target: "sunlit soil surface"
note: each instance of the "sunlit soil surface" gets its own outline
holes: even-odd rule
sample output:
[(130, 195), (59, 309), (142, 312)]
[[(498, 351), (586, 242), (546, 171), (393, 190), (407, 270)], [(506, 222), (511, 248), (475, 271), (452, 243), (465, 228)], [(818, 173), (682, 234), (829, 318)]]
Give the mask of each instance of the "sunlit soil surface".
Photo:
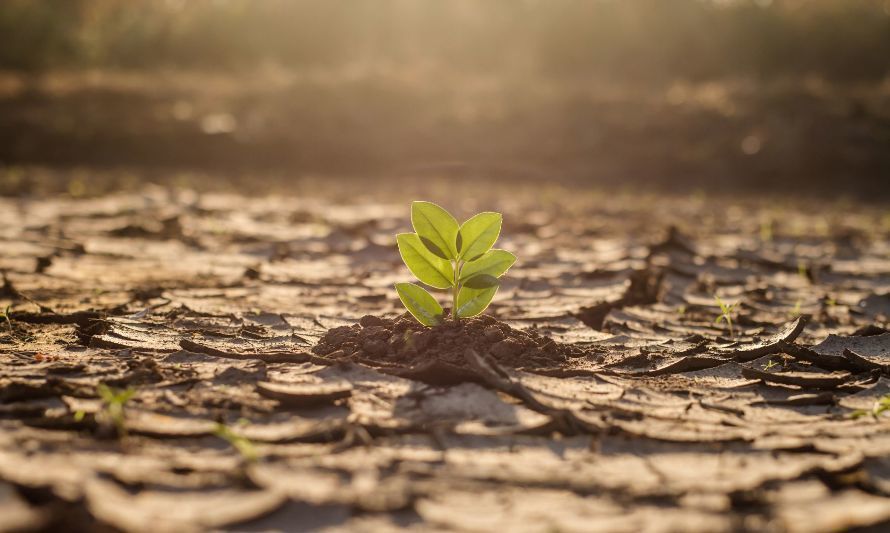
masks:
[[(884, 208), (849, 203), (615, 194), (576, 187), (492, 184), (477, 180), (416, 184), (325, 183), (322, 179), (267, 198), (147, 187), (125, 193), (74, 199), (67, 196), (0, 200), (0, 310), (11, 307), (0, 323), (0, 530), (54, 528), (143, 531), (311, 529), (528, 530), (830, 531), (890, 524), (890, 413), (880, 413), (880, 399), (890, 393), (890, 221)], [(408, 200), (437, 200), (461, 217), (487, 208), (505, 213), (501, 245), (518, 255), (483, 323), (469, 330), (465, 352), (450, 333), (446, 366), (426, 362), (422, 352), (445, 353), (421, 343), (409, 356), (387, 357), (403, 332), (389, 322), (403, 313), (392, 283), (411, 279), (396, 251), (394, 234), (409, 229)], [(350, 344), (312, 350), (331, 329), (354, 325)], [(136, 390), (119, 415), (98, 385)], [(511, 349), (545, 350), (560, 357), (514, 357)], [(714, 296), (733, 308), (731, 331)]]

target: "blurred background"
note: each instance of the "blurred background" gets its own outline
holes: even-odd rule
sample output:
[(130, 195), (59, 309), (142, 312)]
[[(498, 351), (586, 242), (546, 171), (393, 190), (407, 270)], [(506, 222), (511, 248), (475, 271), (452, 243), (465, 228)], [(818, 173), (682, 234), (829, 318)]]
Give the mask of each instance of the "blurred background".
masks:
[(0, 4), (0, 193), (16, 195), (56, 189), (82, 195), (137, 184), (143, 180), (241, 188), (249, 175), (250, 192), (279, 187), (302, 175), (344, 178), (546, 180), (634, 190), (779, 192), (803, 195), (835, 194), (874, 199), (890, 196), (890, 0), (375, 0), (3, 0)]

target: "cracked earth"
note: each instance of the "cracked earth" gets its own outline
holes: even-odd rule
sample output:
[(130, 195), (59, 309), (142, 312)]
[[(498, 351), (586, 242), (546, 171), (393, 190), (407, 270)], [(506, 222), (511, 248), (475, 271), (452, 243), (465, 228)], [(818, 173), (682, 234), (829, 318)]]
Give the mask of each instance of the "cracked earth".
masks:
[[(337, 185), (320, 181), (270, 197), (186, 191), (157, 186), (88, 198), (0, 198), (0, 310), (8, 307), (8, 320), (0, 320), (0, 531), (402, 530), (433, 531), (877, 531), (890, 526), (890, 413), (878, 408), (890, 392), (890, 220), (884, 208), (842, 201), (648, 196), (539, 185), (446, 183), (434, 187)], [(394, 234), (408, 230), (408, 201), (433, 199), (462, 217), (486, 209), (505, 213), (500, 245), (519, 256), (474, 337), (420, 340), (409, 357), (386, 357), (386, 344), (405, 341), (394, 284), (412, 277), (399, 260)], [(117, 420), (100, 391), (134, 391)], [(730, 331), (714, 295), (735, 307)], [(331, 346), (331, 331), (347, 332), (358, 340)]]

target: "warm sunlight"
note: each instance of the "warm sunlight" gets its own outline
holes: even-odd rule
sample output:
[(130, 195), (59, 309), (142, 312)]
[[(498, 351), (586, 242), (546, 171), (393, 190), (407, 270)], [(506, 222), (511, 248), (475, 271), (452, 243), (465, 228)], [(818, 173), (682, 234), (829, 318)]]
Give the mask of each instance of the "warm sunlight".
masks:
[(386, 531), (499, 532), (815, 532), (890, 531), (890, 0), (1, 0), (0, 5), (0, 532)]

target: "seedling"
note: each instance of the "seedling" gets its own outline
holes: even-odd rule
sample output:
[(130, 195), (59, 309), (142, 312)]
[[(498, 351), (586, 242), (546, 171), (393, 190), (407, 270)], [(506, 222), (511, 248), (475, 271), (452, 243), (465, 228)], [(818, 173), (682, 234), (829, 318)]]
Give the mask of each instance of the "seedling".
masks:
[[(397, 234), (397, 243), (402, 258), (408, 268), (417, 279), (432, 288), (449, 290), (451, 294), (451, 318), (456, 320), (481, 314), (488, 306), (499, 288), (499, 280), (515, 262), (516, 258), (512, 253), (499, 249), (492, 249), (499, 236), (502, 224), (502, 214), (494, 212), (482, 212), (459, 224), (449, 212), (432, 202), (414, 201), (411, 207), (411, 219), (415, 233)], [(432, 295), (420, 286), (412, 283), (396, 283), (395, 287), (403, 304), (418, 321), (427, 326), (439, 325), (444, 319), (444, 310)]]
[(807, 264), (803, 259), (799, 259), (797, 263), (797, 273), (800, 278), (805, 281), (809, 281)]
[(773, 219), (765, 219), (761, 221), (759, 233), (760, 233), (760, 240), (763, 242), (771, 242), (774, 236), (773, 223)]
[(721, 313), (715, 320), (715, 324), (719, 324), (724, 320), (727, 324), (729, 329), (730, 337), (734, 337), (734, 332), (733, 328), (732, 315), (740, 304), (740, 302), (736, 302), (732, 304), (725, 303), (720, 297), (715, 295), (715, 300), (719, 305)]
[(789, 317), (793, 318), (801, 315), (802, 313), (802, 301), (803, 300), (799, 299), (798, 300), (797, 299), (793, 308), (789, 313)]
[(890, 412), (890, 394), (886, 394), (876, 400), (871, 410), (870, 411), (862, 410), (854, 411), (851, 416), (854, 418), (859, 418), (863, 416), (871, 415), (872, 417), (877, 418), (885, 412)]
[(128, 388), (124, 390), (117, 390), (100, 383), (97, 390), (102, 400), (104, 409), (103, 414), (115, 428), (119, 437), (125, 437), (127, 433), (125, 422), (125, 404), (135, 395), (136, 390), (132, 388)]
[(763, 370), (768, 371), (771, 369), (775, 367), (780, 366), (779, 363), (776, 362), (772, 360), (770, 360), (764, 365)]
[(222, 423), (218, 423), (215, 428), (214, 435), (228, 442), (242, 457), (245, 461), (252, 462), (258, 459), (259, 455), (253, 443), (246, 437), (237, 433), (230, 427)]
[(2, 317), (12, 333), (14, 330), (10, 317), (10, 311), (11, 307), (7, 306), (4, 311), (3, 313), (0, 313), (0, 317)]

